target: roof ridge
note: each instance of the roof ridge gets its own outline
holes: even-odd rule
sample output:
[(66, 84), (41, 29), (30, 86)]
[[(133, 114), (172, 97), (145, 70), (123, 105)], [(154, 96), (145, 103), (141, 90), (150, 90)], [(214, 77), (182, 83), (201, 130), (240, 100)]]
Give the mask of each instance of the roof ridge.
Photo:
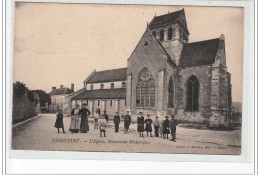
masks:
[(219, 40), (221, 38), (214, 38), (212, 39), (211, 39), (199, 41), (194, 42), (190, 43), (185, 43), (185, 45), (194, 44), (202, 42), (205, 42), (215, 40)]
[(158, 16), (155, 16), (155, 18), (169, 15), (170, 14), (176, 13), (180, 13), (180, 12), (185, 10), (183, 9), (181, 10), (180, 10), (169, 13)]
[(110, 71), (114, 70), (127, 69), (127, 67), (122, 68), (110, 69), (105, 70), (97, 71), (94, 73), (101, 72)]

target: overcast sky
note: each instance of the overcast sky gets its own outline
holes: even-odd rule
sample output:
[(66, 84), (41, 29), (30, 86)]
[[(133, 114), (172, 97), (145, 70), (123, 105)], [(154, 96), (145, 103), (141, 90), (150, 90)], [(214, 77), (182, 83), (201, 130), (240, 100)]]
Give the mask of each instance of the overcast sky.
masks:
[(71, 83), (75, 83), (75, 90), (79, 89), (83, 87), (83, 82), (90, 73), (95, 69), (98, 71), (103, 70), (126, 67), (128, 59), (139, 41), (147, 26), (147, 22), (151, 21), (155, 14), (158, 16), (184, 8), (188, 27), (190, 33), (189, 42), (193, 42), (211, 39), (220, 37), (221, 33), (225, 34), (226, 55), (228, 71), (232, 74), (232, 91), (233, 101), (242, 102), (242, 69), (243, 47), (243, 8), (205, 7), (171, 6), (117, 5), (72, 4), (46, 3), (23, 3), (19, 2), (15, 8), (14, 37), (14, 73), (13, 82), (18, 81), (24, 82), (29, 89), (41, 89), (50, 92), (52, 86), (58, 87), (62, 85), (69, 88)]

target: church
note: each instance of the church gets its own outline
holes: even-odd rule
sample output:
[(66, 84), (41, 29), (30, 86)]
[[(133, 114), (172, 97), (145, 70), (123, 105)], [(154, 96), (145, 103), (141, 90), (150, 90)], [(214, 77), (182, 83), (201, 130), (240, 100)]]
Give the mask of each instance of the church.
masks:
[(71, 108), (78, 104), (87, 103), (90, 111), (94, 112), (96, 108), (100, 108), (102, 113), (105, 109), (108, 115), (112, 118), (117, 110), (121, 115), (125, 110), (129, 110), (134, 119), (140, 111), (146, 116), (147, 112), (153, 117), (157, 116), (162, 120), (165, 116), (174, 114), (179, 121), (185, 123), (193, 123), (204, 124), (210, 127), (229, 127), (231, 120), (232, 99), (231, 88), (231, 75), (227, 70), (225, 48), (225, 39), (223, 34), (218, 38), (211, 39), (197, 42), (189, 43), (189, 32), (186, 20), (184, 9), (160, 16), (155, 16), (147, 26), (146, 30), (130, 56), (127, 60), (127, 68), (116, 69), (103, 71), (94, 71), (85, 79), (83, 88), (71, 95)]

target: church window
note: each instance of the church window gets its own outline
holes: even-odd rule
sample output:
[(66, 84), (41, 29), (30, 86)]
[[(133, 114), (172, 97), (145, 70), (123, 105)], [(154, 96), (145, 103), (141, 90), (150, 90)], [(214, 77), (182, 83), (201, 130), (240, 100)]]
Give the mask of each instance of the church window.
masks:
[(100, 100), (98, 100), (98, 107), (100, 104)]
[(122, 88), (126, 88), (126, 82), (122, 82)]
[(90, 88), (92, 91), (94, 89), (94, 85), (91, 85)]
[(173, 108), (174, 106), (174, 88), (173, 79), (172, 76), (169, 82), (168, 89), (168, 106), (169, 108)]
[(126, 99), (125, 101), (125, 107), (126, 105)]
[(155, 84), (154, 79), (151, 72), (146, 68), (144, 68), (140, 73), (136, 88), (136, 106), (139, 107), (154, 107), (155, 105)]
[(100, 89), (104, 89), (104, 84), (101, 84)]
[(156, 36), (156, 32), (154, 30), (153, 33), (152, 33), (155, 38)]
[(111, 89), (114, 89), (114, 83), (111, 83)]
[(187, 82), (186, 87), (187, 91), (185, 92), (187, 92), (187, 96), (186, 109), (188, 111), (198, 111), (198, 107), (199, 105), (198, 101), (199, 95), (199, 81), (197, 77), (193, 75), (193, 76), (190, 77)]
[(112, 100), (110, 100), (110, 106), (112, 106)]
[(149, 45), (147, 41), (145, 41), (144, 46), (148, 46)]
[(172, 32), (173, 34), (172, 28), (169, 28), (168, 31), (168, 40), (171, 40), (172, 38)]
[(164, 30), (161, 30), (160, 33), (160, 41), (163, 41), (164, 39)]

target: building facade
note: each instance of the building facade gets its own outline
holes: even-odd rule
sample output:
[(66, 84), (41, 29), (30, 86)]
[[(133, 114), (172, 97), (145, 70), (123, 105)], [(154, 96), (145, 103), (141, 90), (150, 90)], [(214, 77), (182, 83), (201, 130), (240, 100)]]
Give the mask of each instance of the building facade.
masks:
[[(85, 91), (71, 99), (75, 104), (79, 100), (87, 100), (89, 106), (92, 111), (98, 107), (105, 109), (111, 114), (117, 111), (121, 111), (126, 109), (130, 110), (132, 117), (137, 116), (138, 112), (149, 113), (152, 117), (159, 116), (162, 120), (167, 115), (175, 114), (177, 119), (182, 122), (203, 123), (212, 127), (228, 127), (230, 124), (232, 104), (231, 85), (231, 76), (226, 67), (225, 42), (224, 34), (218, 38), (191, 43), (189, 43), (189, 35), (190, 35), (186, 21), (184, 9), (179, 11), (156, 17), (151, 21), (136, 47), (127, 61), (127, 68), (98, 72), (93, 72), (84, 82)], [(110, 108), (110, 101), (114, 104), (113, 109)]]
[(70, 93), (71, 95), (74, 91), (74, 84), (71, 84), (71, 89), (67, 88), (68, 87), (64, 87), (61, 84), (59, 89), (56, 89), (56, 87), (52, 87), (52, 91), (49, 93), (51, 97), (51, 101), (50, 110), (51, 113), (55, 113), (59, 111), (57, 110), (62, 110), (63, 114), (69, 114), (70, 108)]

